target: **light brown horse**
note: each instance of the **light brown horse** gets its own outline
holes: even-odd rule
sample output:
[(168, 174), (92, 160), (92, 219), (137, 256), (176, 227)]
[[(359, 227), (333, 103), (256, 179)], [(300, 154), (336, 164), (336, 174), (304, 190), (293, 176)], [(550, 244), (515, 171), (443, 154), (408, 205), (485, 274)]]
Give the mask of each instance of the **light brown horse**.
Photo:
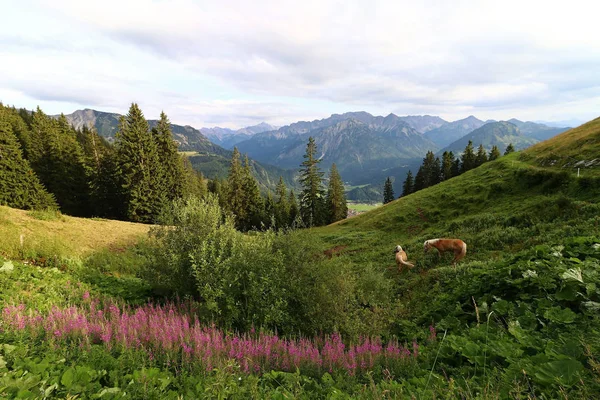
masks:
[(426, 252), (432, 248), (436, 248), (440, 254), (445, 252), (452, 251), (455, 256), (451, 264), (456, 268), (456, 263), (460, 260), (465, 257), (467, 249), (466, 243), (459, 239), (432, 239), (424, 242), (424, 252)]
[(407, 261), (407, 257), (406, 253), (402, 248), (400, 245), (397, 245), (394, 252), (396, 253), (396, 262), (400, 272), (402, 272), (405, 266), (407, 269), (411, 269), (415, 265)]

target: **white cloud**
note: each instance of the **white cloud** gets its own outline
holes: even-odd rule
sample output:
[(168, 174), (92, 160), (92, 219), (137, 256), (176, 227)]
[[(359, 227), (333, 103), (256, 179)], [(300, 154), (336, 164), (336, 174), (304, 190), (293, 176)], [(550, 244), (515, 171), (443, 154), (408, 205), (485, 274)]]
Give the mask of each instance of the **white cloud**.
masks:
[(261, 119), (280, 124), (303, 118), (321, 118), (333, 112), (361, 108), (377, 114), (426, 112), (450, 119), (475, 114), (481, 118), (588, 119), (598, 115), (600, 90), (600, 41), (595, 22), (600, 7), (591, 1), (434, 1), (417, 2), (399, 1), (228, 1), (212, 2), (185, 0), (160, 1), (130, 0), (86, 2), (76, 0), (30, 1), (8, 6), (8, 23), (0, 28), (0, 88), (12, 90), (43, 104), (51, 100), (124, 112), (129, 102), (138, 101), (152, 113), (164, 107), (173, 121), (198, 125), (215, 124), (238, 126)]

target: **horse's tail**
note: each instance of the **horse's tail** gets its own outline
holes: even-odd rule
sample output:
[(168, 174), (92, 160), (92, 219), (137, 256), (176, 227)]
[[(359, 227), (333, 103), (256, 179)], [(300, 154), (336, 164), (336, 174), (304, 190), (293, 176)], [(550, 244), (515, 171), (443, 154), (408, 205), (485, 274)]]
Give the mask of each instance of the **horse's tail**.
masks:
[(415, 265), (407, 261), (405, 261), (401, 259), (399, 261), (401, 264), (409, 267), (411, 268), (415, 267), (413, 266)]

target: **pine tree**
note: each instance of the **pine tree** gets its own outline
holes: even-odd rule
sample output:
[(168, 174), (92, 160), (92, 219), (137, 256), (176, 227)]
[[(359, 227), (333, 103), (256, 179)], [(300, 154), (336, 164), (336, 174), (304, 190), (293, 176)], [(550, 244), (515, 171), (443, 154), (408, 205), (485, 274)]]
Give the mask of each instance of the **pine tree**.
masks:
[(479, 145), (478, 150), (476, 157), (475, 165), (478, 166), (479, 166), (483, 164), (488, 161), (486, 152), (482, 144)]
[(390, 177), (387, 177), (387, 178), (384, 185), (383, 196), (383, 204), (387, 204), (395, 199), (395, 195), (393, 189), (392, 181), (391, 181)]
[(297, 219), (299, 215), (299, 210), (297, 202), (296, 197), (293, 190), (291, 190), (288, 198), (289, 210), (289, 214), (288, 225), (292, 227), (294, 227)]
[[(245, 193), (244, 201), (246, 205), (246, 218), (242, 224), (244, 230), (259, 229), (262, 223), (269, 226), (271, 222), (271, 215), (265, 218), (265, 207), (256, 178), (252, 175), (250, 162), (247, 156), (245, 156), (243, 169), (244, 195)], [(272, 214), (272, 210), (268, 211)]]
[(262, 220), (261, 222), (267, 229), (275, 227), (272, 225), (276, 224), (276, 218), (275, 201), (272, 195), (270, 189), (265, 197), (264, 204), (264, 210), (262, 216)]
[(462, 155), (461, 160), (461, 173), (468, 171), (476, 167), (476, 156), (474, 152), (473, 144), (470, 139)]
[(403, 187), (402, 196), (406, 196), (414, 192), (415, 188), (414, 187), (413, 175), (410, 169), (407, 174), (406, 178), (403, 184)]
[(201, 172), (194, 170), (192, 165), (190, 161), (187, 157), (183, 157), (181, 162), (182, 162), (184, 177), (184, 186), (183, 190), (184, 196), (191, 197), (203, 198), (207, 195), (208, 191), (208, 181), (206, 180)]
[(462, 170), (460, 162), (460, 160), (458, 157), (453, 160), (451, 170), (451, 176), (454, 177), (460, 175)]
[(170, 122), (164, 112), (161, 112), (156, 128), (153, 129), (153, 136), (156, 143), (158, 154), (158, 161), (160, 165), (159, 190), (157, 194), (163, 203), (168, 203), (177, 198), (183, 197), (186, 193), (184, 193), (185, 185), (185, 174), (182, 159), (177, 150), (177, 145), (173, 139)]
[(118, 131), (116, 137), (116, 163), (122, 200), (125, 206), (125, 217), (131, 221), (148, 223), (153, 222), (161, 210), (163, 204), (161, 199), (159, 186), (162, 169), (159, 163), (157, 147), (147, 122), (141, 110), (136, 103), (132, 103), (127, 115), (120, 118)]
[(447, 180), (453, 177), (452, 169), (452, 165), (454, 161), (454, 157), (453, 152), (451, 152), (445, 151), (442, 156), (441, 170), (442, 180)]
[(511, 142), (507, 147), (504, 153), (504, 155), (507, 155), (515, 151), (515, 149)]
[(47, 192), (32, 169), (29, 164), (23, 157), (18, 140), (12, 130), (10, 119), (12, 116), (0, 104), (0, 205), (6, 205), (12, 207), (24, 209), (30, 209), (57, 208), (57, 205), (52, 195)]
[(494, 145), (491, 150), (488, 157), (488, 160), (491, 161), (495, 160), (501, 156), (499, 149), (496, 145)]
[(325, 221), (324, 214), (324, 193), (322, 180), (323, 178), (323, 172), (321, 172), (318, 165), (320, 160), (316, 158), (317, 148), (315, 141), (313, 137), (309, 137), (309, 140), (304, 157), (305, 161), (301, 165), (300, 176), (299, 181), (303, 188), (300, 197), (299, 211), (305, 225), (309, 227), (322, 225)]
[(326, 202), (328, 214), (328, 222), (331, 223), (347, 218), (348, 210), (343, 181), (338, 171), (335, 163), (333, 163), (330, 172), (328, 189), (326, 198)]
[(236, 219), (237, 228), (240, 228), (247, 221), (247, 209), (245, 187), (245, 180), (243, 167), (241, 161), (241, 154), (235, 146), (230, 164), (229, 172), (227, 180), (227, 210), (233, 213)]
[(420, 166), (418, 171), (415, 177), (413, 189), (413, 193), (423, 189), (427, 187), (426, 185), (426, 181), (425, 172), (423, 166)]
[(275, 212), (276, 228), (281, 229), (285, 228), (289, 225), (290, 213), (290, 206), (288, 200), (287, 193), (287, 189), (282, 176), (281, 175), (275, 192), (276, 197), (275, 202)]

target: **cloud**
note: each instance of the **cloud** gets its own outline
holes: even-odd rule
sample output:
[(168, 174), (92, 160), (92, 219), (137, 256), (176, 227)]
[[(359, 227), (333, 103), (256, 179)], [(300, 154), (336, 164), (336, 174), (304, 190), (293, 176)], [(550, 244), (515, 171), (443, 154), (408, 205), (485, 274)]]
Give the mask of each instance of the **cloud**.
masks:
[[(545, 119), (562, 105), (577, 103), (581, 108), (571, 111), (590, 118), (597, 113), (600, 90), (600, 37), (595, 30), (598, 7), (595, 2), (573, 0), (567, 5), (544, 1), (415, 2), (389, 1), (330, 2), (314, 1), (234, 1), (206, 2), (182, 0), (148, 2), (143, 0), (91, 2), (72, 0), (41, 2), (31, 0), (12, 10), (17, 21), (0, 31), (1, 73), (10, 78), (0, 84), (25, 90), (32, 98), (121, 107), (134, 99), (147, 104), (150, 109), (173, 108), (187, 121), (240, 125), (265, 119), (280, 124), (304, 116), (320, 117), (350, 108), (385, 114), (392, 111), (402, 114), (423, 111), (462, 118), (465, 111), (486, 118), (502, 119), (540, 113), (535, 119)], [(26, 83), (26, 75), (36, 84)], [(23, 72), (16, 70), (27, 62)]]

